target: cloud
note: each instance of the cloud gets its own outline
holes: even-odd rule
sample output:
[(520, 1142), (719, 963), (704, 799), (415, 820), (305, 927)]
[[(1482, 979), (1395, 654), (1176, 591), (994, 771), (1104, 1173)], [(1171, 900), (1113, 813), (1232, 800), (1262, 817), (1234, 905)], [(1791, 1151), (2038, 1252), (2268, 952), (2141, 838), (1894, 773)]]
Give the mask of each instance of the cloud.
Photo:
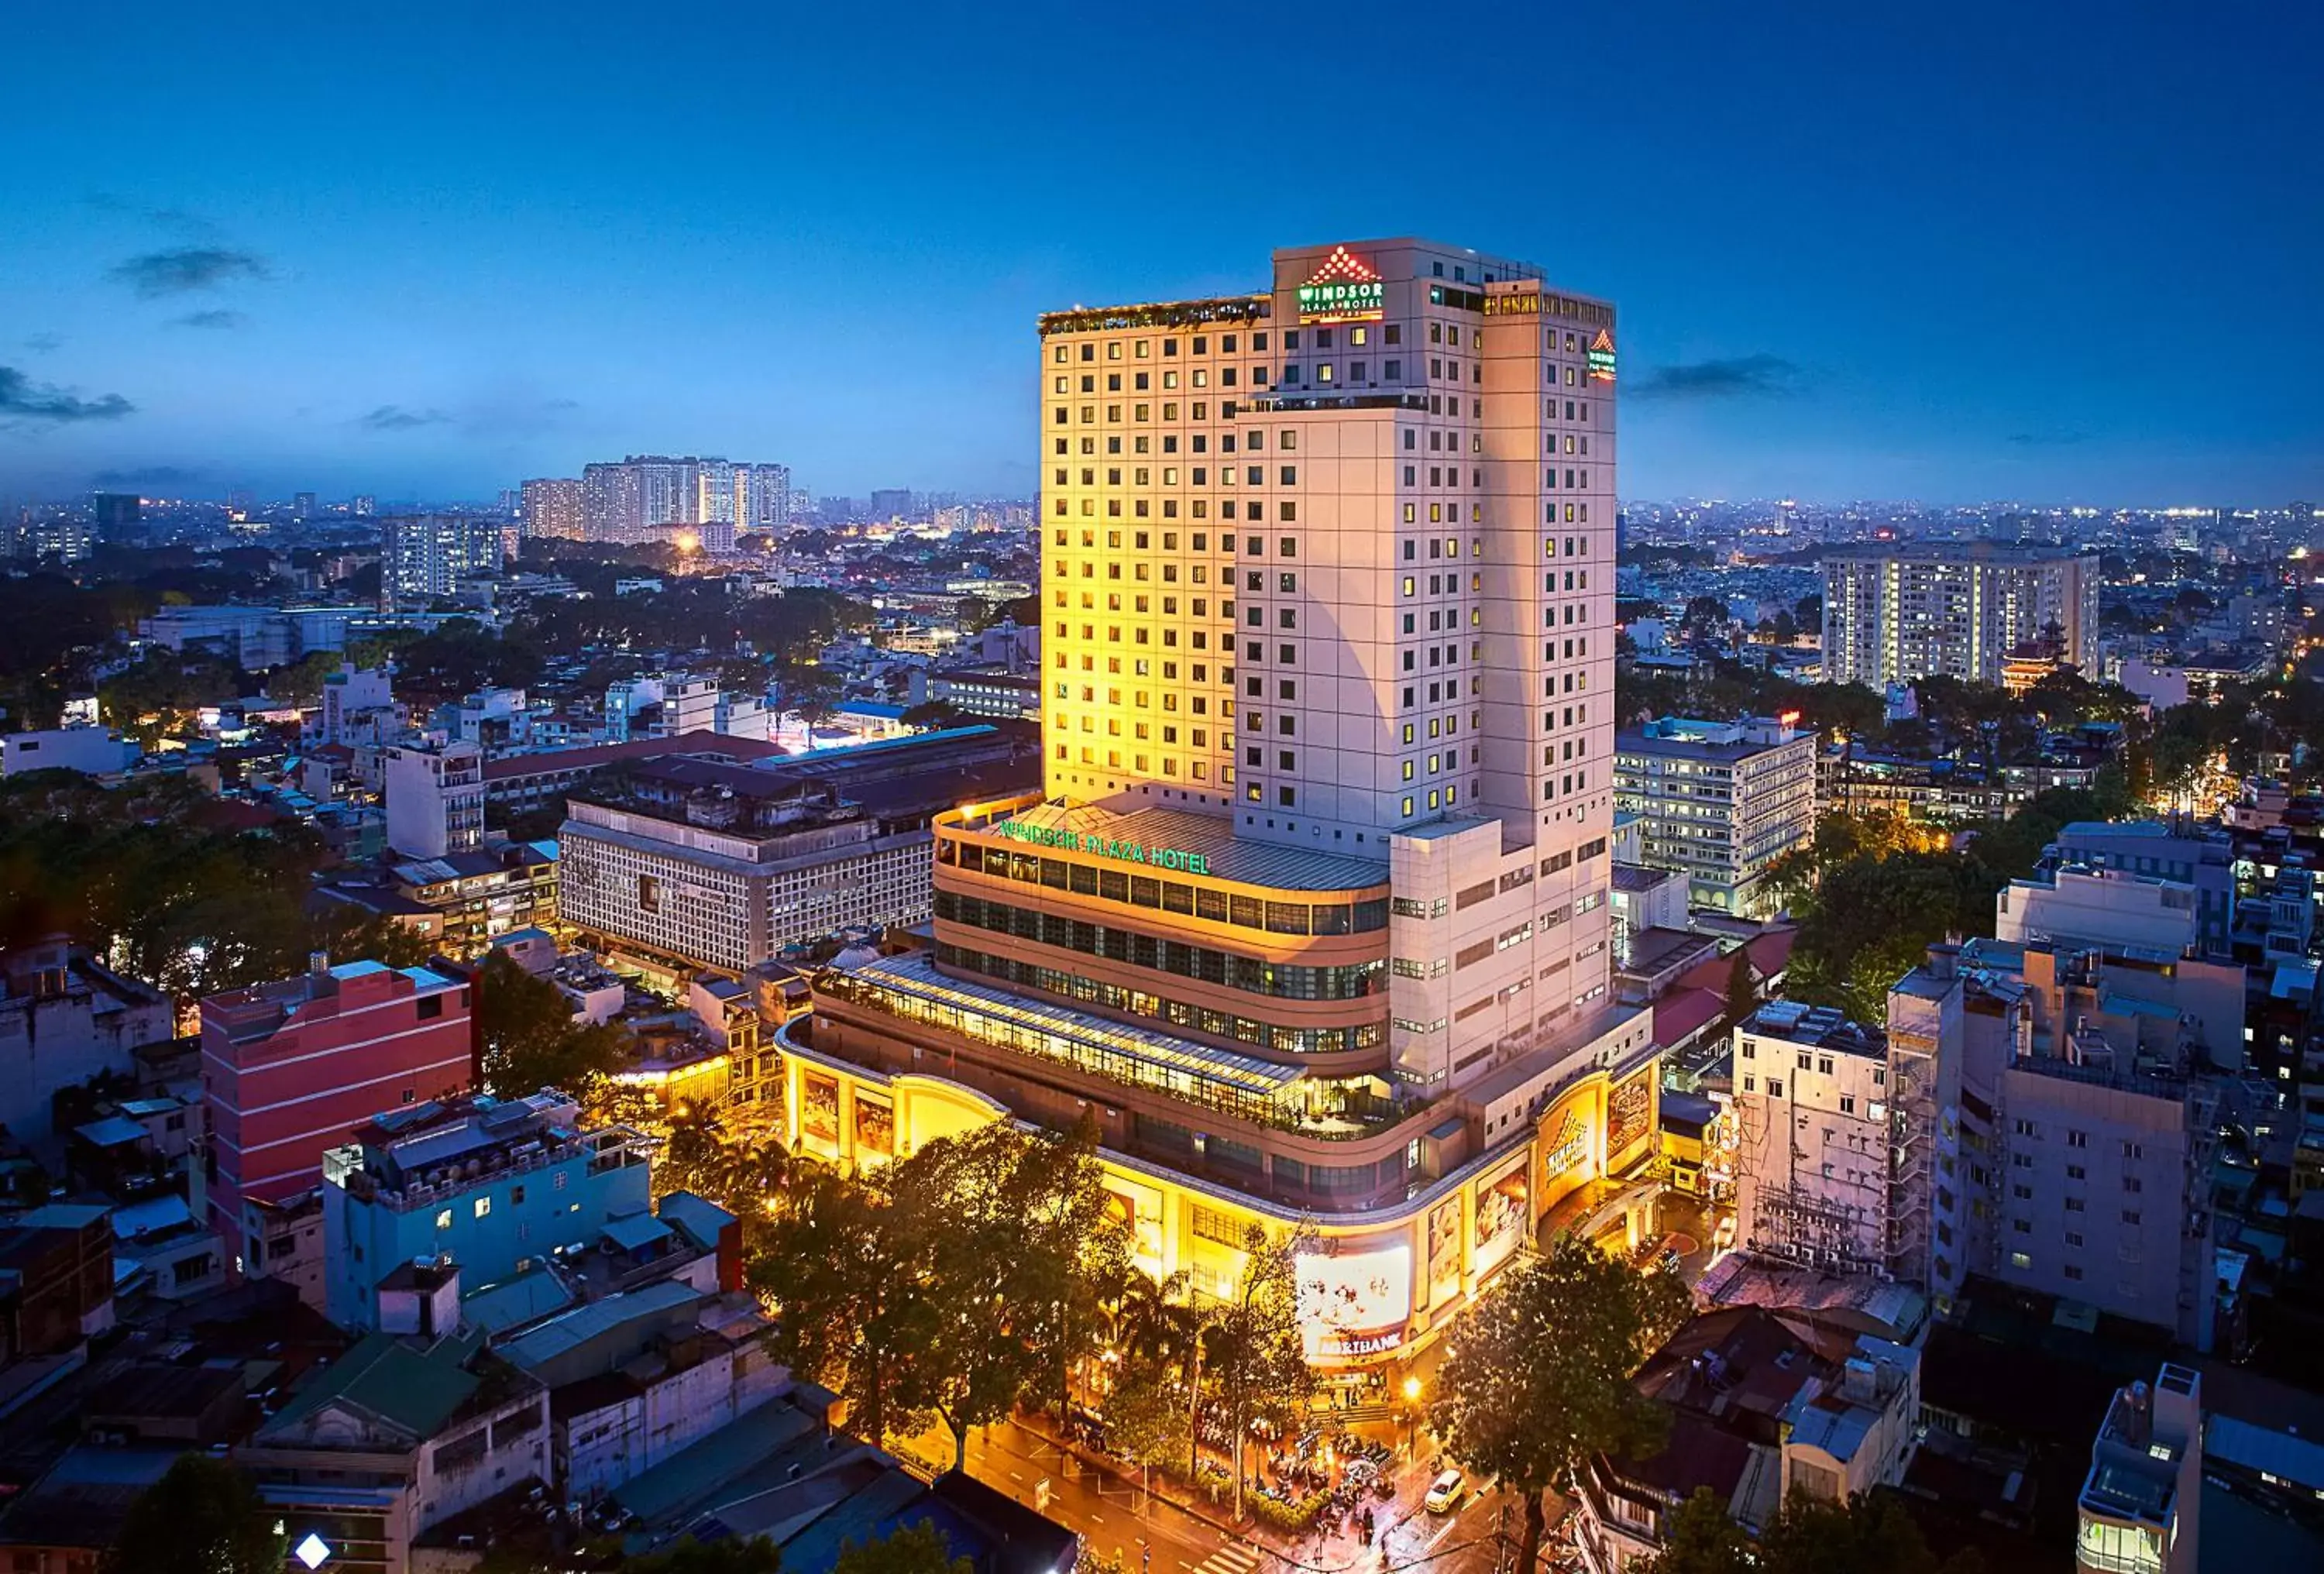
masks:
[(51, 353), (62, 346), (65, 341), (62, 336), (53, 332), (39, 332), (25, 336), (21, 342), (23, 347), (36, 353)]
[(132, 414), (136, 408), (119, 394), (106, 394), (96, 400), (85, 400), (69, 391), (51, 385), (35, 383), (16, 368), (0, 365), (0, 421), (15, 422), (44, 421), (60, 424), (118, 419)]
[(210, 220), (189, 210), (173, 207), (149, 207), (130, 201), (113, 193), (93, 192), (83, 198), (87, 205), (102, 212), (134, 216), (155, 226), (194, 237), (208, 237), (217, 234), (217, 226)]
[(2070, 428), (2046, 431), (2016, 433), (2009, 436), (2006, 440), (2013, 446), (2055, 446), (2077, 445), (2089, 440), (2089, 434)]
[(231, 309), (215, 308), (192, 313), (171, 319), (169, 326), (213, 330), (233, 330), (245, 326), (251, 321), (246, 314)]
[(106, 488), (183, 485), (202, 479), (206, 473), (198, 469), (174, 465), (156, 465), (137, 468), (100, 470), (89, 477), (91, 486)]
[(1802, 369), (1788, 360), (1766, 353), (1743, 356), (1672, 364), (1652, 369), (1629, 385), (1631, 396), (1652, 399), (1696, 400), (1782, 397), (1796, 392)]
[(452, 418), (439, 410), (430, 410), (419, 411), (408, 410), (392, 403), (376, 408), (358, 419), (355, 424), (369, 430), (380, 432), (401, 431), (426, 426), (448, 423)]
[(218, 247), (185, 247), (139, 254), (110, 269), (108, 278), (130, 285), (141, 298), (152, 299), (210, 289), (240, 279), (262, 281), (272, 277), (267, 261), (254, 253)]

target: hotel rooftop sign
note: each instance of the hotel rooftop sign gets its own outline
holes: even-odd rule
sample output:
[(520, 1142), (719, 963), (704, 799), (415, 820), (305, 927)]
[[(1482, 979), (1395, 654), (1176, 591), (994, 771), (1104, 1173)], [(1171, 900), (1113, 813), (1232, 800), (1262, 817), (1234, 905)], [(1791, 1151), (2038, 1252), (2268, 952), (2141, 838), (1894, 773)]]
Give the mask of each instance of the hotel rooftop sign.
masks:
[(1006, 838), (1066, 851), (1075, 851), (1205, 877), (1210, 874), (1206, 855), (1168, 848), (1112, 840), (1065, 829), (1030, 824), (1008, 819), (993, 825), (994, 832)]
[(1299, 319), (1302, 324), (1378, 320), (1385, 315), (1384, 286), (1377, 269), (1351, 254), (1344, 246), (1339, 246), (1296, 291)]

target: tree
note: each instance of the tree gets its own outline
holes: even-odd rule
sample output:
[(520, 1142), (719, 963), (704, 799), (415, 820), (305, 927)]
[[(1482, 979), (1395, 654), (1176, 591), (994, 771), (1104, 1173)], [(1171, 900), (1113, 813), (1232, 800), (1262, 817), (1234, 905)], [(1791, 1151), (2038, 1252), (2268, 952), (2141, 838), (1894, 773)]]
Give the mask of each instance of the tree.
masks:
[(964, 713), (956, 705), (945, 701), (929, 701), (907, 708), (899, 719), (905, 726), (923, 730), (933, 730), (957, 725)]
[(1640, 1574), (1973, 1574), (1984, 1565), (1975, 1552), (1965, 1551), (1941, 1561), (1927, 1545), (1917, 1524), (1895, 1495), (1880, 1490), (1840, 1502), (1817, 1499), (1794, 1492), (1756, 1544), (1729, 1517), (1724, 1502), (1708, 1488), (1697, 1490), (1673, 1516), (1662, 1552), (1641, 1565)]
[(833, 1574), (971, 1574), (972, 1565), (967, 1558), (953, 1558), (947, 1539), (932, 1521), (921, 1520), (898, 1526), (884, 1538), (862, 1543), (844, 1540), (833, 1568)]
[(118, 1536), (102, 1561), (106, 1574), (279, 1574), (285, 1565), (287, 1539), (277, 1529), (279, 1512), (264, 1502), (252, 1480), (235, 1466), (200, 1452), (181, 1455), (162, 1477), (132, 1503)]
[(1522, 1496), (1525, 1514), (1517, 1569), (1536, 1569), (1545, 1527), (1544, 1491), (1565, 1482), (1596, 1453), (1649, 1454), (1660, 1445), (1667, 1417), (1632, 1385), (1631, 1375), (1687, 1315), (1688, 1293), (1674, 1275), (1637, 1272), (1571, 1236), (1560, 1235), (1543, 1256), (1522, 1260), (1506, 1271), (1455, 1329), (1428, 1418), (1452, 1454), (1479, 1474), (1492, 1476)]
[(626, 1034), (613, 1024), (576, 1024), (569, 1000), (549, 981), (528, 973), (503, 952), (495, 951), (478, 969), (475, 981), (475, 1013), (482, 1039), (485, 1085), (499, 1098), (522, 1097), (544, 1088), (555, 1088), (586, 1104), (603, 1092), (603, 1082), (622, 1063), (626, 1050)]
[(1245, 1262), (1231, 1296), (1213, 1314), (1202, 1339), (1203, 1369), (1223, 1413), (1233, 1459), (1234, 1516), (1242, 1517), (1249, 1432), (1253, 1421), (1265, 1419), (1286, 1427), (1303, 1413), (1315, 1380), (1306, 1362), (1298, 1302), (1297, 1257), (1307, 1243), (1304, 1233), (1270, 1240), (1261, 1226), (1249, 1226), (1243, 1242)]
[(284, 704), (306, 704), (319, 700), (326, 680), (339, 671), (344, 658), (339, 653), (318, 649), (289, 665), (275, 668), (266, 677), (266, 693), (271, 698)]
[(1756, 1010), (1758, 1003), (1757, 980), (1748, 946), (1738, 946), (1731, 954), (1725, 990), (1725, 1021), (1729, 1025), (1745, 1021)]
[(852, 1426), (881, 1444), (909, 1407), (897, 1399), (914, 1355), (928, 1343), (919, 1243), (899, 1227), (884, 1187), (834, 1170), (816, 1169), (788, 1185), (748, 1272), (752, 1286), (779, 1309), (774, 1350), (790, 1369), (832, 1385), (848, 1402)]
[(625, 1559), (618, 1565), (622, 1574), (778, 1574), (781, 1564), (777, 1542), (756, 1536), (735, 1536), (705, 1543), (687, 1536), (660, 1552)]

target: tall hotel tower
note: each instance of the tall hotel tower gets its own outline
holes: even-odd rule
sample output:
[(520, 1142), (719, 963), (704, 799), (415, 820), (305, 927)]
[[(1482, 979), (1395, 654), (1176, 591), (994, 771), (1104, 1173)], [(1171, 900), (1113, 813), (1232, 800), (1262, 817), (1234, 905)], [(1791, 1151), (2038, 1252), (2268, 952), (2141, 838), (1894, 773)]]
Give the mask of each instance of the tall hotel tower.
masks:
[(1616, 332), (1610, 306), (1551, 288), (1532, 266), (1409, 238), (1278, 250), (1265, 293), (1049, 313), (1038, 323), (1046, 793), (964, 807), (937, 821), (936, 915), (927, 948), (822, 976), (810, 1025), (789, 1030), (786, 1120), (807, 1149), (862, 1164), (998, 1113), (1057, 1126), (1096, 1113), (1118, 1210), (1147, 1265), (1216, 1292), (1233, 1284), (1244, 1225), (1313, 1222), (1319, 1243), (1304, 1266), (1313, 1354), (1326, 1366), (1390, 1360), (1427, 1338), (1582, 1182), (1622, 1173), (1653, 1152), (1656, 1122), (1650, 1020), (1610, 995), (1608, 840), (1613, 806)]

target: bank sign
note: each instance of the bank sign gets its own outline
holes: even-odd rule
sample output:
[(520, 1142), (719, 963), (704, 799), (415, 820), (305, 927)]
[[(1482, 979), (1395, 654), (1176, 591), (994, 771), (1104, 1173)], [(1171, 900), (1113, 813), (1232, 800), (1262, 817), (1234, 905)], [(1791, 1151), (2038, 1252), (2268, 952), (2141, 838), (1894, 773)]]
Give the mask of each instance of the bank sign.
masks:
[(1385, 315), (1384, 284), (1375, 268), (1338, 246), (1309, 279), (1296, 289), (1299, 319), (1303, 324), (1377, 320)]
[(1205, 876), (1210, 874), (1206, 855), (1168, 848), (1112, 840), (1063, 829), (1026, 824), (1016, 821), (1002, 821), (994, 829), (1005, 838), (1067, 851), (1076, 851), (1174, 871)]

